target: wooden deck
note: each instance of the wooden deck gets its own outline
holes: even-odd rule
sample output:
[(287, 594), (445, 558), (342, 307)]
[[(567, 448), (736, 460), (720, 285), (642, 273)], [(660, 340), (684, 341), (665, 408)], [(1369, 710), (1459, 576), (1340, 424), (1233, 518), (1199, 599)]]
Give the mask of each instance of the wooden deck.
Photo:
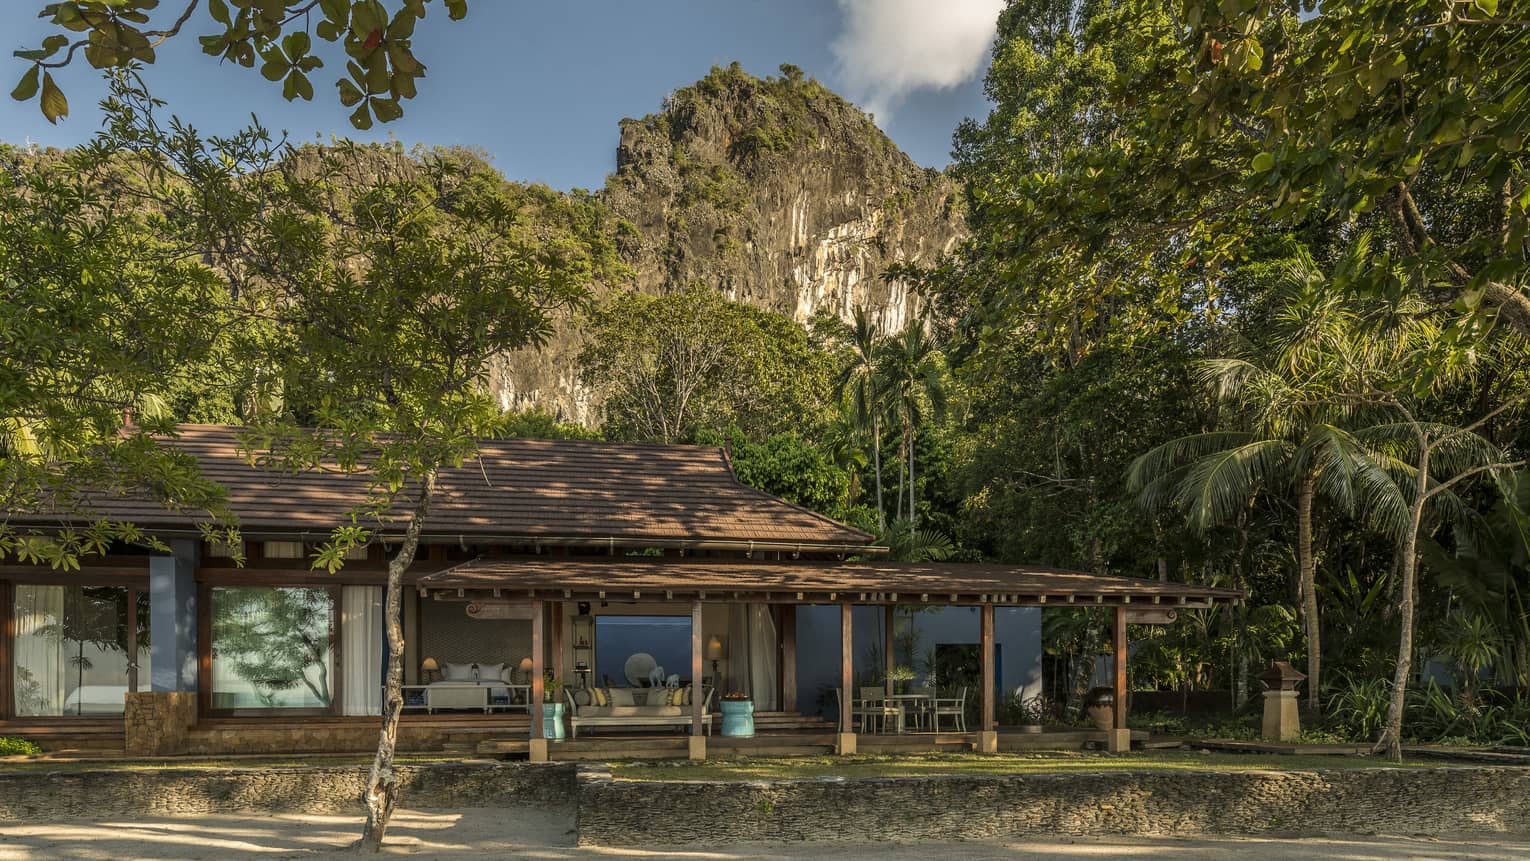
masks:
[[(714, 734), (707, 738), (708, 757), (818, 756), (834, 754), (837, 730), (834, 723), (821, 717), (782, 712), (764, 712), (755, 714), (756, 735), (744, 739), (719, 735), (720, 716), (714, 714)], [(582, 732), (579, 738), (554, 741), (549, 746), (550, 761), (590, 761), (644, 759), (684, 759), (689, 755), (688, 737), (671, 729), (650, 731)], [(858, 734), (858, 753), (876, 755), (974, 751), (980, 735), (975, 732), (910, 732), (901, 734)], [(1005, 752), (1036, 750), (1076, 750), (1107, 745), (1106, 732), (1092, 730), (1052, 730), (1037, 734), (1000, 730), (999, 750)], [(526, 732), (479, 742), (473, 752), (481, 756), (523, 757), (530, 749)], [(1147, 743), (1150, 734), (1145, 731), (1132, 731), (1133, 743)]]

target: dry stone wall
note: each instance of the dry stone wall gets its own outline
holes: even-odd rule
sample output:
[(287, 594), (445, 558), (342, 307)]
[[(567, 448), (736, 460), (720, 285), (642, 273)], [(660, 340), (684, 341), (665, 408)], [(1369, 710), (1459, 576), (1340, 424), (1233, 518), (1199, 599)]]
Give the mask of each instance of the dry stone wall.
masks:
[[(361, 767), (270, 767), (220, 769), (182, 768), (0, 773), (0, 822), (53, 822), (69, 819), (240, 812), (341, 814), (362, 812), (361, 797), (368, 771)], [(568, 811), (576, 804), (575, 769), (569, 765), (516, 763), (466, 764), (399, 766), (404, 796), (411, 808), (430, 810), (493, 807), (524, 807)]]
[(1235, 834), (1379, 833), (1450, 836), (1489, 832), (1530, 833), (1530, 768), (1447, 767), (1422, 769), (1338, 769), (1315, 772), (1191, 772), (1111, 773), (1000, 777), (768, 781), (743, 783), (618, 781), (601, 774), (584, 774), (579, 783), (578, 830), (581, 843), (612, 846), (767, 841), (893, 841), (1003, 839), (1032, 835)]

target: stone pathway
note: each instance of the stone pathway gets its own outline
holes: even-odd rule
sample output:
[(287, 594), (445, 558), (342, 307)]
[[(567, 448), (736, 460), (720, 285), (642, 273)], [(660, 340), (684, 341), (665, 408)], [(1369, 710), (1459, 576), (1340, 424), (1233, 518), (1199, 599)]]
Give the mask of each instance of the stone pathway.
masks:
[[(1337, 857), (1349, 861), (1433, 861), (1439, 859), (1475, 859), (1479, 861), (1530, 861), (1530, 835), (1446, 841), (1389, 837), (1271, 839), (1053, 838), (1022, 841), (927, 844), (787, 844), (668, 850), (651, 847), (612, 849), (574, 847), (572, 825), (566, 818), (526, 810), (471, 809), (453, 812), (400, 811), (389, 833), (388, 853), (422, 861), (454, 859), (516, 859), (586, 861), (602, 859), (682, 859), (686, 861), (786, 861), (792, 859), (923, 861), (937, 855), (944, 861), (1069, 861), (1097, 858), (1171, 858), (1198, 861), (1312, 861)], [(308, 815), (223, 815), (43, 824), (0, 824), (0, 861), (127, 861), (131, 859), (211, 859), (227, 861), (355, 857), (342, 849), (359, 831), (359, 817)]]

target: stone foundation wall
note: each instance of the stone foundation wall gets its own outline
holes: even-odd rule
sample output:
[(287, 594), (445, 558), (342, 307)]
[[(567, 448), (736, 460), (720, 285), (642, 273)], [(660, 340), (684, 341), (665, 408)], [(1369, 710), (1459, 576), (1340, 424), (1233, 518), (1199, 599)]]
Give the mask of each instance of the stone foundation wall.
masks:
[[(145, 770), (108, 769), (78, 772), (0, 772), (0, 822), (54, 822), (67, 819), (234, 812), (287, 813), (361, 813), (360, 799), (367, 773), (363, 767), (270, 767), (219, 769), (173, 768)], [(405, 805), (415, 809), (456, 809), (472, 807), (529, 807), (570, 811), (576, 802), (574, 766), (518, 763), (399, 766)]]
[(1339, 769), (1317, 772), (1198, 772), (1110, 773), (1007, 777), (810, 780), (739, 783), (615, 781), (606, 773), (586, 773), (579, 782), (578, 829), (580, 843), (609, 846), (707, 844), (725, 841), (841, 841), (1001, 839), (1037, 835), (1384, 833), (1450, 836), (1486, 832), (1530, 833), (1530, 768), (1453, 767), (1424, 769)]
[(197, 693), (188, 691), (142, 691), (126, 693), (124, 705), (124, 748), (128, 755), (151, 756), (175, 755), (188, 752), (190, 728), (195, 722), (197, 709)]
[[(352, 724), (327, 724), (321, 723), (285, 725), (274, 728), (263, 728), (258, 725), (214, 728), (192, 727), (184, 753), (212, 756), (230, 754), (282, 755), (296, 753), (353, 753), (375, 751), (378, 741), (378, 725), (373, 722)], [(462, 727), (449, 729), (441, 724), (424, 726), (401, 722), (398, 734), (398, 750), (409, 752), (428, 752), (444, 750), (448, 744), (476, 744), (481, 741), (525, 734), (527, 730), (509, 731), (504, 728), (485, 727), (479, 730)]]

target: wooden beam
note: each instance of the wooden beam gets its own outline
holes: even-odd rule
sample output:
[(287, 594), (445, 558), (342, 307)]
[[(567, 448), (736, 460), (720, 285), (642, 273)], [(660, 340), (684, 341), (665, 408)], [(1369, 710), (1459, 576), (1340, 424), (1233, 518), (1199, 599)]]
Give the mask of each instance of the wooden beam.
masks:
[(531, 684), (529, 715), (531, 727), (531, 738), (535, 740), (544, 738), (544, 729), (542, 717), (542, 705), (544, 698), (545, 661), (544, 636), (544, 603), (540, 600), (533, 600), (534, 612), (532, 617), (531, 652), (533, 662)]
[(781, 642), (780, 661), (781, 707), (783, 711), (794, 713), (797, 709), (797, 661), (796, 646), (797, 620), (796, 605), (785, 605), (780, 608), (780, 632)]
[(702, 602), (693, 600), (691, 610), (691, 641), (692, 719), (691, 734), (695, 736), (703, 736), (703, 707), (705, 696), (702, 688), (703, 660)]
[(996, 727), (995, 712), (994, 622), (994, 608), (992, 604), (985, 604), (981, 607), (980, 640), (982, 697), (981, 702), (981, 728), (983, 732), (994, 732)]
[(8, 581), (0, 580), (0, 719), (7, 719), (14, 716), (14, 695), (12, 691), (15, 674), (12, 665), (12, 645), (15, 633), (13, 614), (14, 599), (12, 593), (13, 585)]
[(842, 602), (840, 606), (841, 641), (840, 706), (840, 733), (854, 733), (851, 715), (851, 703), (855, 696), (853, 689), (853, 651), (852, 606), (851, 602)]
[(1113, 684), (1115, 701), (1114, 718), (1114, 727), (1118, 730), (1126, 729), (1127, 697), (1127, 675), (1126, 671), (1127, 657), (1127, 610), (1125, 606), (1118, 606), (1114, 612), (1114, 630), (1113, 634), (1114, 662)]
[(890, 676), (892, 670), (895, 665), (894, 652), (895, 634), (894, 630), (895, 616), (895, 605), (889, 604), (883, 606), (883, 623), (884, 679), (885, 692), (889, 697), (894, 693), (892, 680)]

